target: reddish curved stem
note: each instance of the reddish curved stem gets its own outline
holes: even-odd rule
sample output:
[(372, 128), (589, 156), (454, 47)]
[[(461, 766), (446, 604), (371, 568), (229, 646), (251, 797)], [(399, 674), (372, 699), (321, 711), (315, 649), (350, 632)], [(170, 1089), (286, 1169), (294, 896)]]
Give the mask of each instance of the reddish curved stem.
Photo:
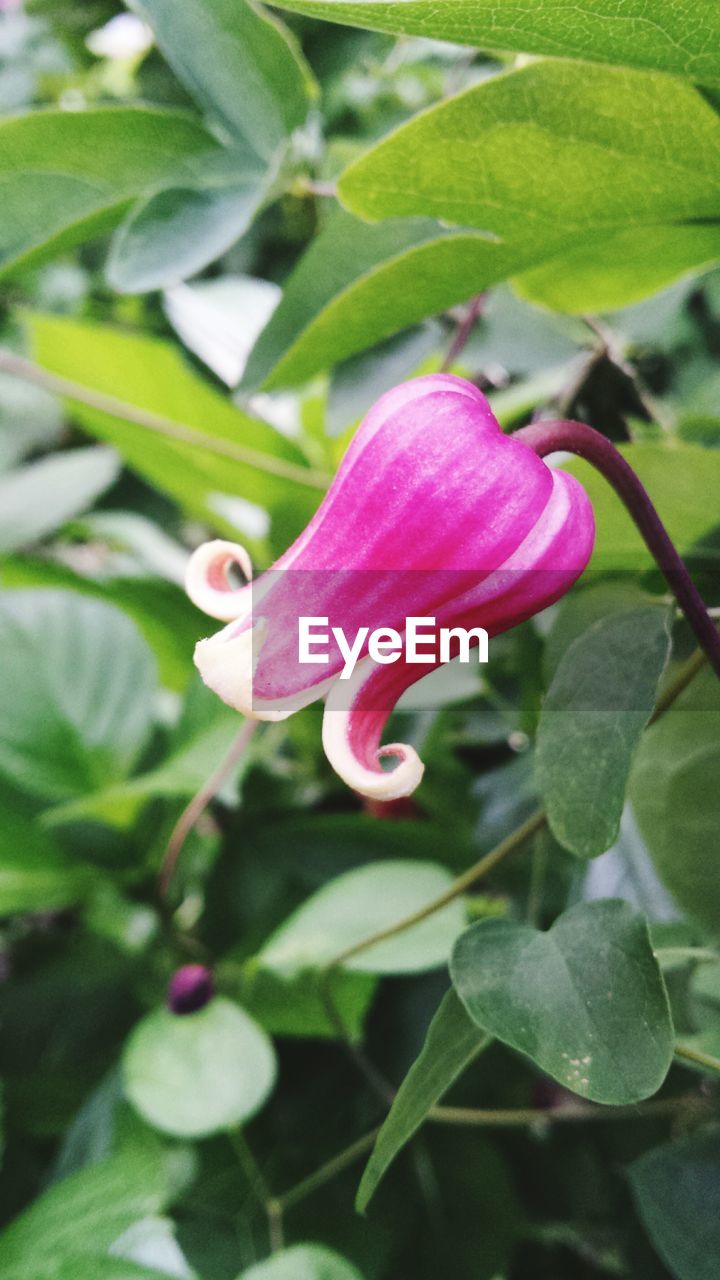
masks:
[(628, 510), (677, 600), (700, 645), (716, 673), (720, 678), (720, 635), (708, 613), (705, 605), (644, 487), (635, 472), (611, 441), (599, 432), (583, 423), (569, 420), (534, 423), (513, 434), (542, 456), (559, 451), (571, 452), (583, 458), (600, 471), (616, 492)]

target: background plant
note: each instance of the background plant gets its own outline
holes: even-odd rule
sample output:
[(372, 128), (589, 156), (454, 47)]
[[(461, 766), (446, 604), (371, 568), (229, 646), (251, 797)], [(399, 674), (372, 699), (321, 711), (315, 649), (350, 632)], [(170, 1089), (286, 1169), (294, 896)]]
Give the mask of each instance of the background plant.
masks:
[[(429, 767), (414, 802), (394, 811), (363, 808), (330, 771), (321, 753), (317, 706), (254, 733), (195, 680), (190, 655), (206, 624), (180, 588), (188, 551), (211, 533), (240, 539), (266, 565), (307, 522), (359, 418), (380, 393), (403, 378), (444, 367), (479, 381), (507, 430), (538, 418), (581, 417), (616, 442), (642, 478), (711, 608), (718, 609), (720, 274), (720, 14), (713, 0), (519, 5), (472, 0), (293, 0), (282, 17), (238, 0), (143, 0), (121, 15), (114, 3), (35, 0), (0, 14), (1, 323), (0, 374), (0, 914), (3, 920), (0, 1059), (5, 1119), (0, 1280), (393, 1280), (400, 1277), (715, 1279), (720, 1263), (720, 1150), (716, 1077), (720, 1068), (719, 689), (617, 497), (581, 462), (571, 464), (591, 492), (599, 530), (593, 566), (563, 604), (493, 643), (489, 668), (448, 670), (417, 687), (398, 717)], [(217, 994), (198, 1012), (180, 1016), (163, 1006), (170, 975), (189, 962), (213, 969)]]

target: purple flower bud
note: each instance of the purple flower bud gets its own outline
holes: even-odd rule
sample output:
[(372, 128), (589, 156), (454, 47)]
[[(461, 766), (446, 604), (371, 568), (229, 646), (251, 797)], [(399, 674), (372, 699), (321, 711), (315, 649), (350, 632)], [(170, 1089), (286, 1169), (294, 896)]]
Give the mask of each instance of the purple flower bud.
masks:
[(214, 992), (213, 975), (209, 969), (199, 964), (188, 964), (177, 970), (171, 979), (168, 987), (167, 1002), (169, 1009), (177, 1015), (186, 1015), (202, 1009), (212, 997)]

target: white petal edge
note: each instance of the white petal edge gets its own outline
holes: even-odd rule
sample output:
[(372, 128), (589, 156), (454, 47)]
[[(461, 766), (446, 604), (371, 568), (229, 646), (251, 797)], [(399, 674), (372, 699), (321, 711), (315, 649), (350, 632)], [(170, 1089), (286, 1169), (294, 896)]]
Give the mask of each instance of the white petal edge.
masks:
[(252, 563), (246, 550), (238, 544), (222, 540), (213, 540), (198, 547), (190, 557), (186, 570), (185, 583), (186, 592), (194, 604), (208, 615), (222, 621), (230, 622), (249, 610), (249, 590), (247, 585), (237, 588), (231, 586), (228, 574), (231, 567), (237, 566), (249, 584), (252, 578)]
[(350, 735), (351, 710), (363, 686), (376, 670), (370, 659), (358, 664), (350, 681), (334, 680), (327, 698), (322, 729), (323, 748), (330, 763), (339, 776), (351, 789), (368, 798), (381, 801), (390, 801), (411, 795), (420, 783), (424, 772), (424, 765), (417, 753), (409, 744), (395, 743), (381, 746), (376, 753), (378, 758), (392, 756), (399, 760), (394, 769), (388, 772), (368, 768), (355, 756)]

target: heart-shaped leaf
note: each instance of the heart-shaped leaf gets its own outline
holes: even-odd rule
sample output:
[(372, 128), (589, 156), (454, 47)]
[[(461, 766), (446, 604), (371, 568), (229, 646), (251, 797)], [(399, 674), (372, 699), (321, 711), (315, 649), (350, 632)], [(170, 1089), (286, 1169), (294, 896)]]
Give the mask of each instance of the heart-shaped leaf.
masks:
[(546, 933), (507, 920), (493, 919), (479, 922), (458, 938), (451, 962), (452, 980), (468, 1012), (480, 1027), (532, 1059), (540, 1068), (580, 1096), (605, 1104), (631, 1104), (651, 1095), (661, 1086), (673, 1057), (673, 1032), (665, 987), (652, 950), (645, 917), (622, 900), (610, 899), (579, 905), (564, 913)]

